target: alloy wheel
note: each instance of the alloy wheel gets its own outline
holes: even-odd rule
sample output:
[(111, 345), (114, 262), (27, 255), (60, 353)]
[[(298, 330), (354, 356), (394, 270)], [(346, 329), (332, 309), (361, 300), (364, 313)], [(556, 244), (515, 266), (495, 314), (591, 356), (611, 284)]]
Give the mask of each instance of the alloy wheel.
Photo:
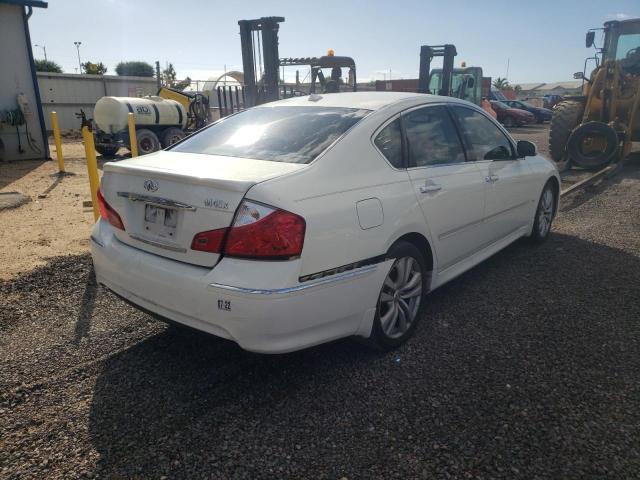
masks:
[(413, 257), (408, 256), (396, 259), (384, 282), (379, 302), (380, 324), (385, 335), (390, 338), (397, 338), (402, 336), (411, 326), (415, 320), (420, 307), (423, 287), (421, 268), (418, 262)]
[(543, 193), (541, 200), (539, 209), (538, 214), (538, 227), (539, 235), (542, 237), (546, 236), (550, 228), (553, 218), (554, 201), (553, 194), (550, 188), (547, 188)]

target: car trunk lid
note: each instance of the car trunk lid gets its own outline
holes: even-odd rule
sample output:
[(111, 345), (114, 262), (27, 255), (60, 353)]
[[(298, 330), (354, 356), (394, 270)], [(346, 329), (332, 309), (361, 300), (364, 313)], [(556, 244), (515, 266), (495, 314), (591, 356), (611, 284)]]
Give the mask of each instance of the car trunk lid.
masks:
[(194, 235), (203, 231), (229, 227), (239, 204), (248, 190), (257, 183), (304, 168), (307, 165), (220, 156), (165, 151), (120, 162), (105, 163), (101, 189), (106, 200), (118, 213), (125, 226), (125, 231), (114, 229), (116, 237), (124, 243), (158, 255), (201, 266), (213, 266), (218, 262), (219, 254), (192, 250), (191, 245)]

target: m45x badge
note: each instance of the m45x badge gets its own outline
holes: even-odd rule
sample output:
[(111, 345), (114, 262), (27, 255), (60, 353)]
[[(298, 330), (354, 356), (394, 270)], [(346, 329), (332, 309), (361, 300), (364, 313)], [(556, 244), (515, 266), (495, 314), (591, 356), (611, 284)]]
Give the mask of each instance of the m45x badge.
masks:
[(208, 198), (204, 200), (205, 207), (220, 209), (224, 210), (228, 210), (229, 208), (228, 202), (224, 200), (220, 199), (212, 198)]

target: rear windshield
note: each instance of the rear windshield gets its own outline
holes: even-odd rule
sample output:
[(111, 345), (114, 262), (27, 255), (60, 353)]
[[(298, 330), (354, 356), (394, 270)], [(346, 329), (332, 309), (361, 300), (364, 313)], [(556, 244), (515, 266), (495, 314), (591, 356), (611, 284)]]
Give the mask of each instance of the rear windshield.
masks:
[(248, 158), (293, 163), (309, 163), (369, 112), (368, 110), (326, 107), (286, 106), (277, 107), (257, 107), (246, 110), (221, 121), (205, 129), (173, 147), (172, 151)]

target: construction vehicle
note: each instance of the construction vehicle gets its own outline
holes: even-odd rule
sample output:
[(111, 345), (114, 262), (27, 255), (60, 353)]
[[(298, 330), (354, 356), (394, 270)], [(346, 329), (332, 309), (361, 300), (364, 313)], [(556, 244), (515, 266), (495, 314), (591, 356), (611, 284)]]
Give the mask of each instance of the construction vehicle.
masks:
[[(595, 56), (586, 58), (583, 71), (576, 73), (573, 77), (583, 80), (582, 95), (567, 97), (555, 106), (550, 128), (549, 143), (551, 156), (561, 170), (573, 165), (586, 169), (597, 169), (625, 157), (629, 152), (633, 141), (640, 141), (640, 123), (638, 119), (638, 109), (640, 105), (640, 18), (605, 22), (603, 29), (591, 29), (586, 33), (586, 48), (596, 47)], [(600, 49), (594, 45), (596, 30), (604, 30), (604, 43)], [(587, 78), (586, 71), (588, 60), (595, 60), (596, 67)]]
[(184, 92), (161, 86), (156, 96), (138, 97), (103, 97), (95, 104), (93, 123), (96, 128), (92, 127), (96, 149), (101, 155), (112, 156), (122, 147), (129, 148), (128, 113), (133, 113), (135, 121), (137, 146), (140, 155), (151, 153), (169, 146), (185, 137), (188, 133), (203, 127), (208, 121), (208, 98), (198, 93)]
[[(457, 53), (456, 47), (452, 44), (436, 45), (437, 46), (423, 45), (420, 49), (420, 59), (419, 76), (417, 83), (412, 79), (376, 82), (376, 89), (390, 91), (411, 91), (460, 98), (471, 102), (482, 107), (482, 99), (490, 96), (491, 78), (483, 76), (482, 67), (467, 67), (463, 61), (463, 68), (454, 68), (454, 60)], [(443, 66), (439, 69), (431, 69), (431, 64), (435, 57), (443, 57)]]
[[(353, 91), (357, 90), (355, 61), (351, 57), (336, 56), (331, 49), (325, 56), (313, 57), (279, 58), (278, 41), (279, 24), (285, 21), (285, 17), (263, 17), (258, 19), (239, 21), (244, 83), (241, 87), (235, 86), (218, 86), (218, 99), (221, 117), (236, 111), (291, 96), (336, 92), (346, 88)], [(280, 75), (281, 68), (302, 66), (310, 68), (310, 81), (308, 85), (300, 82), (296, 73), (296, 83), (286, 83), (284, 77)], [(347, 68), (348, 81), (344, 83), (342, 76), (342, 68)]]

